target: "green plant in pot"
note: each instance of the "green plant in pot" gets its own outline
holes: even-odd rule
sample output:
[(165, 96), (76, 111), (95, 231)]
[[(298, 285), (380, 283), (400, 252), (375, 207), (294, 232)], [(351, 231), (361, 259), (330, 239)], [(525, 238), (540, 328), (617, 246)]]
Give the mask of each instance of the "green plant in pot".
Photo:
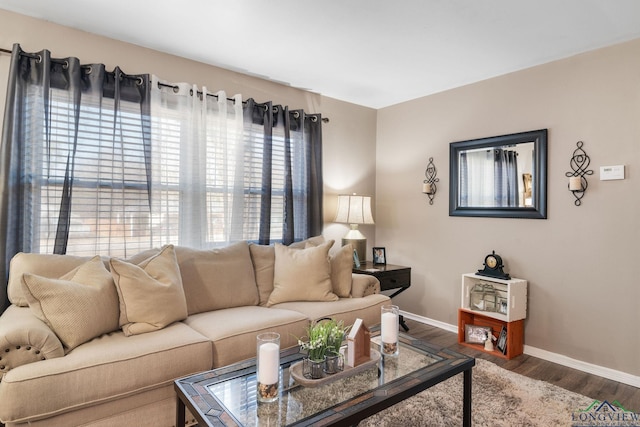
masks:
[(335, 321), (333, 318), (326, 322), (328, 335), (327, 336), (327, 349), (325, 355), (325, 372), (329, 374), (334, 374), (342, 370), (344, 366), (344, 361), (343, 357), (340, 353), (340, 348), (351, 326), (344, 327), (344, 321)]
[(315, 361), (319, 361), (323, 360), (327, 349), (327, 332), (325, 326), (319, 323), (310, 324), (310, 325), (307, 329), (307, 334), (306, 339), (298, 339), (298, 343), (300, 346), (302, 351), (306, 351), (308, 358)]
[[(324, 370), (325, 372), (325, 361), (327, 357), (340, 358), (339, 351), (349, 327), (345, 327), (343, 321), (338, 321), (328, 318), (324, 318), (312, 323), (307, 328), (307, 336), (302, 339), (298, 339), (298, 343), (302, 351), (306, 352), (308, 360), (305, 360), (305, 372), (310, 378), (315, 379), (321, 378)], [(331, 367), (326, 371), (329, 373), (335, 373), (335, 368)]]
[(351, 326), (344, 326), (344, 321), (337, 321), (333, 319), (329, 319), (325, 324), (327, 328), (327, 351), (331, 351), (335, 353), (339, 353), (341, 347)]

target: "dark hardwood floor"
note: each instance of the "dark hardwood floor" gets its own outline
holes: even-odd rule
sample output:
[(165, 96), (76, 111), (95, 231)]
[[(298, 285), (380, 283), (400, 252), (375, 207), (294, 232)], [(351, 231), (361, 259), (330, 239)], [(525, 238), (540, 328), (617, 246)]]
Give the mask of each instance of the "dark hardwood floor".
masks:
[(625, 409), (636, 412), (640, 412), (640, 388), (631, 386), (541, 359), (527, 355), (523, 355), (507, 360), (457, 344), (457, 334), (412, 320), (405, 318), (406, 324), (410, 329), (408, 334), (416, 338), (465, 354), (490, 361), (503, 368), (531, 378), (548, 382), (563, 388), (586, 396), (594, 399), (612, 401), (617, 400)]

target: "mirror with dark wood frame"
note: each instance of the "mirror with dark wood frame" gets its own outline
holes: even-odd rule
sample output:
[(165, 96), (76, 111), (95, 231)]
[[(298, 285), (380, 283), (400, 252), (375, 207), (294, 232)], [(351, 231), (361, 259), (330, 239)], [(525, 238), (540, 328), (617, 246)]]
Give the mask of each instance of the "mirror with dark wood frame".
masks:
[(450, 216), (518, 218), (546, 219), (547, 213), (547, 129), (531, 131), (450, 143), (450, 191), (449, 212)]

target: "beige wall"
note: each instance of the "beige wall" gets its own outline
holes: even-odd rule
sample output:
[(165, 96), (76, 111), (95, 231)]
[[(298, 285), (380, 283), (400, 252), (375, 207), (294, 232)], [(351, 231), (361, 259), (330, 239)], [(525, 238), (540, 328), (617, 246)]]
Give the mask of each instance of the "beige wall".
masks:
[[(625, 43), (382, 109), (378, 111), (376, 190), (376, 245), (387, 247), (388, 262), (412, 266), (412, 287), (396, 299), (402, 310), (449, 324), (456, 324), (460, 297), (460, 275), (481, 268), (484, 256), (494, 250), (502, 256), (512, 276), (529, 280), (528, 317), (525, 324), (525, 344), (533, 347), (635, 375), (640, 375), (640, 307), (640, 250), (640, 199), (638, 195), (640, 163), (640, 40)], [(548, 220), (448, 217), (449, 142), (540, 129), (549, 129)], [(581, 207), (576, 207), (567, 188), (570, 157), (581, 139), (594, 171)], [(434, 158), (440, 181), (433, 206), (420, 191), (429, 156)], [(599, 181), (599, 166), (625, 164), (627, 178), (622, 181)]]
[[(323, 126), (323, 153), (325, 188), (325, 218), (328, 222), (333, 218), (338, 194), (348, 192), (373, 195), (375, 191), (375, 110), (325, 97), (320, 95), (267, 81), (125, 43), (0, 10), (0, 47), (11, 50), (13, 43), (20, 43), (23, 49), (30, 52), (49, 49), (54, 57), (76, 56), (84, 63), (104, 63), (110, 71), (117, 65), (127, 74), (150, 73), (172, 82), (191, 82), (214, 91), (225, 90), (229, 96), (240, 92), (245, 99), (251, 97), (260, 102), (271, 100), (278, 104), (288, 105), (292, 108), (302, 108), (309, 112), (322, 114), (331, 120)], [(347, 225), (327, 223), (325, 234), (328, 238), (338, 239), (348, 231)], [(7, 80), (10, 55), (0, 54), (0, 83)], [(3, 82), (0, 87), (0, 120), (7, 88)], [(373, 225), (362, 229), (373, 238)]]

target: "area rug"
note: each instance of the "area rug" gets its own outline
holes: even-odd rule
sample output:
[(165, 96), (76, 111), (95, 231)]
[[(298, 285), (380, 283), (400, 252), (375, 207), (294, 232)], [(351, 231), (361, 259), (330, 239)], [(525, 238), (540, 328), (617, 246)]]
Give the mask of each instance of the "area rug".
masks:
[[(575, 423), (572, 419), (573, 414), (593, 403), (594, 399), (583, 396), (542, 381), (534, 380), (501, 368), (490, 362), (477, 358), (472, 377), (472, 426), (546, 426), (570, 426)], [(458, 375), (361, 422), (359, 427), (434, 426), (462, 426), (462, 375)]]

